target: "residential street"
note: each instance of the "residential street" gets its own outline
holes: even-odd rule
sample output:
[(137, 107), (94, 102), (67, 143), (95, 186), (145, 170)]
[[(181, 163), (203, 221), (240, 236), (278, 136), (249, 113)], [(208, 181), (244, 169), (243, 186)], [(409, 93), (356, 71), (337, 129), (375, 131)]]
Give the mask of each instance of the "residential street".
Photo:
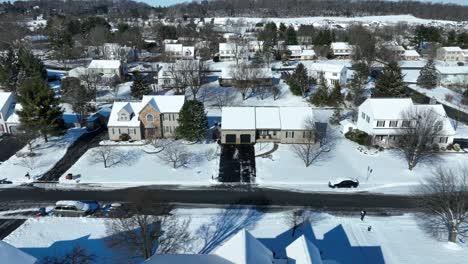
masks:
[(71, 190), (47, 189), (32, 187), (4, 188), (0, 190), (0, 210), (22, 207), (55, 202), (59, 200), (94, 200), (102, 202), (129, 201), (132, 197), (142, 195), (148, 200), (148, 205), (159, 202), (170, 203), (213, 204), (223, 205), (230, 204), (288, 206), (306, 206), (316, 208), (343, 210), (354, 210), (362, 208), (389, 208), (402, 209), (419, 208), (412, 197), (406, 196), (372, 194), (364, 193), (341, 194), (333, 193), (315, 193), (297, 192), (242, 186), (213, 187), (209, 189), (202, 187), (179, 188), (174, 186), (150, 186), (133, 188), (110, 190)]

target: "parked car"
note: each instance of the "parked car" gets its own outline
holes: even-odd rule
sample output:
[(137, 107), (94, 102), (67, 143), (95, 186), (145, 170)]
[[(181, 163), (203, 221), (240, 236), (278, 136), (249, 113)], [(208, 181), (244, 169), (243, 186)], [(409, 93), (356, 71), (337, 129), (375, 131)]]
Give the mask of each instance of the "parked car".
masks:
[(328, 186), (331, 188), (352, 188), (350, 187), (357, 188), (359, 185), (359, 181), (356, 179), (337, 179), (329, 181)]
[(58, 201), (55, 206), (53, 210), (53, 214), (60, 217), (63, 216), (85, 216), (90, 215), (97, 211), (100, 207), (98, 203), (94, 201)]
[(12, 184), (12, 181), (10, 181), (5, 178), (0, 180), (0, 184)]
[(119, 217), (127, 215), (128, 213), (123, 204), (119, 203), (113, 203), (109, 204), (105, 204), (102, 208), (102, 214), (107, 217)]

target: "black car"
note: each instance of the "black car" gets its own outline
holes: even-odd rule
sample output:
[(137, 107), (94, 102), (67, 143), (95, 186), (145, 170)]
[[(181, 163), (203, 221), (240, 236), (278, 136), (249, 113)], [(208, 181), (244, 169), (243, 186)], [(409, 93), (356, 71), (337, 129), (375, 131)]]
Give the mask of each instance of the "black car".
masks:
[(6, 179), (1, 179), (0, 182), (0, 184), (12, 184), (12, 181), (10, 181), (5, 178)]
[(345, 180), (340, 179), (340, 180), (333, 181), (329, 181), (328, 186), (331, 188), (357, 188), (359, 185), (359, 181), (356, 179), (343, 179)]

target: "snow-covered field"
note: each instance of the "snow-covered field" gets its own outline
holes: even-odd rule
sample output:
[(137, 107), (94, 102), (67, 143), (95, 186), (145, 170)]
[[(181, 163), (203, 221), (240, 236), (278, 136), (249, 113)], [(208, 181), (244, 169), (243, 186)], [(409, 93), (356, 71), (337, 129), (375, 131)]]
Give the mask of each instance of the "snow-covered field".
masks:
[[(256, 165), (257, 183), (262, 186), (293, 189), (304, 191), (339, 191), (346, 192), (363, 191), (399, 194), (407, 194), (426, 177), (430, 175), (435, 164), (420, 163), (412, 171), (408, 170), (406, 161), (397, 150), (385, 150), (374, 155), (365, 155), (357, 150), (359, 145), (339, 135), (334, 146), (329, 153), (323, 153), (310, 167), (305, 167), (304, 162), (293, 153), (293, 145), (280, 144), (279, 149), (272, 154), (272, 158), (256, 157)], [(359, 187), (355, 189), (337, 190), (330, 189), (327, 184), (330, 179), (349, 177), (358, 179), (360, 183)], [(442, 153), (438, 164), (452, 167), (468, 162), (468, 155), (459, 153)], [(367, 173), (371, 169), (373, 173)]]
[[(57, 137), (50, 137), (47, 143), (42, 137), (35, 140), (33, 144), (33, 150), (36, 155), (32, 157), (27, 157), (14, 155), (8, 160), (1, 164), (0, 165), (0, 171), (2, 176), (15, 183), (29, 182), (39, 177), (44, 173), (51, 169), (65, 154), (69, 146), (75, 142), (82, 134), (86, 132), (85, 128), (81, 129), (77, 129), (69, 129), (65, 135)], [(17, 153), (29, 153), (28, 146), (26, 146)], [(29, 172), (31, 179), (28, 179), (24, 176)]]
[[(412, 213), (399, 216), (381, 217), (369, 215), (361, 222), (358, 214), (351, 216), (338, 216), (325, 213), (313, 213), (311, 223), (298, 228), (294, 237), (286, 220), (291, 211), (277, 212), (260, 211), (245, 208), (217, 209), (198, 209), (177, 209), (174, 213), (184, 218), (191, 217), (189, 229), (194, 239), (185, 248), (187, 253), (209, 253), (229, 238), (244, 228), (248, 230), (261, 242), (276, 253), (277, 257), (285, 257), (285, 247), (302, 234), (319, 248), (323, 258), (331, 263), (350, 263), (397, 264), (401, 263), (424, 264), (462, 264), (468, 257), (468, 247), (461, 242), (457, 245), (435, 239), (420, 228), (416, 217)], [(98, 256), (98, 263), (116, 263), (115, 259), (123, 260), (121, 255), (107, 247), (105, 238), (107, 237), (104, 219), (81, 218), (63, 218), (47, 217), (29, 220), (3, 240), (39, 259), (52, 255), (61, 255), (77, 245)], [(367, 231), (369, 226), (373, 227), (371, 231)]]
[[(184, 167), (174, 168), (169, 164), (161, 159), (164, 151), (157, 153), (148, 150), (148, 146), (115, 146), (111, 147), (116, 151), (118, 158), (115, 159), (115, 164), (105, 169), (102, 161), (96, 161), (96, 155), (93, 155), (93, 149), (87, 151), (61, 178), (60, 182), (66, 184), (86, 183), (101, 184), (107, 187), (123, 187), (154, 184), (169, 185), (173, 184), (188, 185), (208, 185), (214, 183), (212, 176), (217, 178), (219, 165), (219, 148), (217, 144), (213, 143), (205, 144), (183, 144), (189, 154), (189, 163)], [(75, 180), (66, 180), (65, 177), (69, 173), (80, 176)]]

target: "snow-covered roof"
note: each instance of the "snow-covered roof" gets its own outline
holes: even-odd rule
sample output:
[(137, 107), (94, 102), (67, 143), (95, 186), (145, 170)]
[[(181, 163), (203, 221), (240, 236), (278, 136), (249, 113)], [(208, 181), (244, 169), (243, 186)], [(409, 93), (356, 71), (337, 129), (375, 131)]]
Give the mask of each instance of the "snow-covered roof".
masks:
[(228, 240), (218, 248), (214, 252), (214, 254), (222, 257), (234, 263), (239, 264), (269, 264), (273, 263), (273, 256), (272, 252), (268, 249), (245, 229), (243, 229), (235, 235)]
[(413, 106), (413, 102), (412, 102), (411, 98), (369, 98), (359, 106), (359, 110), (362, 107), (366, 107), (372, 112), (365, 114), (373, 116), (374, 119), (395, 120), (401, 119), (401, 114)]
[(21, 111), (22, 109), (22, 105), (20, 103), (16, 103), (14, 109), (12, 109), (11, 113), (9, 113), (7, 118), (6, 123), (11, 124), (18, 124), (20, 123), (19, 114), (18, 116), (17, 111)]
[[(140, 127), (139, 113), (148, 103), (153, 105), (159, 112), (164, 113), (178, 113), (182, 107), (185, 101), (185, 96), (182, 95), (178, 96), (143, 96), (142, 102), (114, 102), (107, 126), (124, 127)], [(118, 113), (123, 109), (130, 113), (134, 113), (129, 120), (118, 120)]]
[(331, 49), (334, 50), (348, 50), (352, 49), (351, 44), (350, 46), (348, 42), (332, 42), (331, 45)]
[(303, 50), (301, 55), (304, 56), (315, 56), (315, 51), (312, 49), (306, 49), (304, 50)]
[(313, 119), (313, 113), (312, 108), (308, 107), (280, 107), (280, 112), (281, 128), (284, 130), (299, 130), (304, 129), (306, 124), (305, 121)]
[(233, 263), (221, 257), (216, 255), (200, 254), (160, 254), (162, 255), (155, 254), (149, 259), (144, 262), (144, 264), (233, 264)]
[(342, 64), (326, 63), (313, 63), (307, 65), (307, 69), (310, 71), (319, 72), (324, 72), (341, 73), (341, 72), (346, 66)]
[(290, 244), (286, 249), (288, 259), (291, 259), (295, 261), (294, 263), (307, 264), (322, 264), (322, 260), (318, 248), (311, 242), (302, 235)]
[(87, 68), (85, 67), (81, 67), (81, 66), (72, 69), (68, 71), (68, 76), (70, 77), (74, 77), (79, 78), (81, 76), (86, 74), (87, 72)]
[(299, 45), (287, 45), (287, 49), (291, 51), (302, 51), (302, 47)]
[(89, 63), (88, 68), (97, 69), (116, 69), (120, 68), (121, 64), (122, 63), (118, 60), (92, 60), (90, 64)]
[(436, 70), (441, 74), (446, 75), (459, 74), (464, 75), (468, 74), (468, 66), (446, 66), (436, 65)]
[(235, 50), (235, 44), (233, 43), (219, 43), (219, 51), (230, 51)]
[(405, 50), (403, 56), (418, 57), (420, 57), (420, 54), (415, 50)]
[(280, 112), (278, 107), (256, 107), (255, 109), (256, 121), (256, 128), (259, 129), (281, 129)]
[(429, 105), (415, 105), (417, 111), (432, 111), (438, 115), (441, 119), (443, 122), (443, 127), (444, 135), (455, 135), (455, 131), (451, 123), (449, 118), (447, 118), (447, 114), (446, 114), (445, 110), (441, 104), (433, 104)]
[(460, 52), (464, 51), (459, 47), (457, 46), (454, 46), (450, 47), (442, 47), (440, 48), (446, 51), (453, 52)]
[(4, 263), (15, 264), (33, 264), (38, 262), (38, 260), (34, 257), (22, 251), (11, 245), (6, 242), (0, 240), (0, 259), (1, 259), (6, 262)]
[(227, 130), (255, 130), (256, 126), (255, 113), (255, 107), (223, 107), (222, 110), (221, 122), (222, 124), (222, 129)]
[(8, 100), (10, 100), (10, 96), (11, 97), (14, 95), (10, 92), (0, 92), (0, 110), (4, 107)]

